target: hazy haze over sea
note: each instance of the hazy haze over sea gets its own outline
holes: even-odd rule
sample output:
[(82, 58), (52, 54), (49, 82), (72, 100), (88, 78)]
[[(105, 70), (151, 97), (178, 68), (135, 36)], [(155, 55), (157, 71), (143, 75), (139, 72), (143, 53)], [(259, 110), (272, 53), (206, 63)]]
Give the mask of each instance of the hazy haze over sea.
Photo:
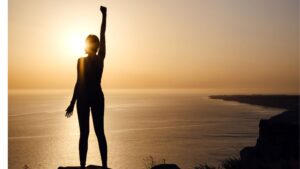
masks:
[[(260, 118), (266, 118), (279, 113), (283, 110), (217, 100), (209, 99), (208, 96), (213, 93), (194, 90), (104, 90), (106, 100), (105, 117), (105, 129), (108, 142), (108, 162), (110, 167), (114, 169), (144, 169), (144, 158), (151, 155), (158, 160), (165, 158), (168, 163), (176, 163), (184, 169), (190, 169), (199, 163), (216, 163), (220, 160), (238, 153), (242, 147), (254, 145), (258, 134), (258, 126)], [(53, 169), (59, 166), (79, 165), (78, 145), (79, 131), (76, 108), (71, 119), (64, 118), (65, 110), (69, 103), (72, 94), (71, 90), (35, 90), (9, 90), (9, 169), (21, 169), (25, 164), (34, 169)], [(91, 120), (90, 121), (90, 132), (87, 164), (101, 164), (98, 148)]]

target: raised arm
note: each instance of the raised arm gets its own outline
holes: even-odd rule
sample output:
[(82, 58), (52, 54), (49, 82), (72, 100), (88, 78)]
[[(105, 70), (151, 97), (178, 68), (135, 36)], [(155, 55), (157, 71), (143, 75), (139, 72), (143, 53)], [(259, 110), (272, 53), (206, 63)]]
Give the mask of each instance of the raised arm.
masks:
[(107, 8), (103, 6), (102, 7), (101, 5), (100, 10), (102, 14), (102, 21), (100, 33), (100, 42), (98, 56), (104, 59), (105, 58), (106, 50), (105, 34), (106, 28), (106, 20), (107, 12)]

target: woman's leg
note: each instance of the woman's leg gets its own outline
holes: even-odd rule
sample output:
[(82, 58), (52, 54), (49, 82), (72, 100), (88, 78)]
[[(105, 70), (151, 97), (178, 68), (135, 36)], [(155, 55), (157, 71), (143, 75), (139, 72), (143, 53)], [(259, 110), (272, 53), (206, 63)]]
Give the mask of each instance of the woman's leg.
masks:
[(86, 163), (86, 159), (88, 147), (89, 126), (89, 106), (85, 104), (84, 104), (77, 103), (77, 107), (78, 117), (80, 129), (79, 149), (80, 164), (82, 168), (85, 167)]
[(94, 128), (98, 141), (98, 143), (101, 155), (102, 165), (105, 169), (107, 166), (107, 144), (105, 135), (104, 130), (104, 99), (101, 98), (100, 101), (99, 101), (91, 106), (92, 116), (93, 118)]

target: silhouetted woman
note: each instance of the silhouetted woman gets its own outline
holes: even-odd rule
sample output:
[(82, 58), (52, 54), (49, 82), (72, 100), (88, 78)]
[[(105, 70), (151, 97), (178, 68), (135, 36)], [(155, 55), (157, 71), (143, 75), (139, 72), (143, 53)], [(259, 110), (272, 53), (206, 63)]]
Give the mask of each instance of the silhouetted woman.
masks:
[(103, 16), (100, 35), (100, 42), (96, 35), (89, 35), (86, 39), (86, 46), (85, 51), (88, 56), (78, 59), (77, 68), (77, 81), (74, 90), (73, 96), (71, 102), (69, 106), (66, 110), (66, 116), (69, 117), (71, 116), (74, 108), (75, 103), (77, 100), (77, 108), (80, 131), (79, 147), (80, 161), (81, 168), (85, 168), (86, 163), (86, 159), (88, 147), (89, 125), (89, 121), (90, 109), (91, 109), (95, 132), (98, 140), (98, 143), (101, 155), (102, 165), (105, 168), (107, 168), (107, 147), (106, 138), (104, 132), (104, 96), (100, 85), (103, 71), (103, 63), (105, 56), (106, 51), (105, 40), (106, 19), (106, 15), (107, 11), (106, 7), (101, 6), (100, 10)]

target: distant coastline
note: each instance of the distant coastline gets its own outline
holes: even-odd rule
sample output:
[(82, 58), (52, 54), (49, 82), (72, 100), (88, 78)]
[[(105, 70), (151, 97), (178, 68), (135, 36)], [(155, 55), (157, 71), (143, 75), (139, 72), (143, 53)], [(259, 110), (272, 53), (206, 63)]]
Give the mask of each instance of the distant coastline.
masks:
[(219, 99), (227, 101), (234, 101), (242, 103), (245, 103), (253, 105), (257, 105), (267, 107), (279, 108), (284, 109), (291, 110), (295, 110), (299, 109), (299, 95), (213, 95), (209, 97), (212, 99)]

